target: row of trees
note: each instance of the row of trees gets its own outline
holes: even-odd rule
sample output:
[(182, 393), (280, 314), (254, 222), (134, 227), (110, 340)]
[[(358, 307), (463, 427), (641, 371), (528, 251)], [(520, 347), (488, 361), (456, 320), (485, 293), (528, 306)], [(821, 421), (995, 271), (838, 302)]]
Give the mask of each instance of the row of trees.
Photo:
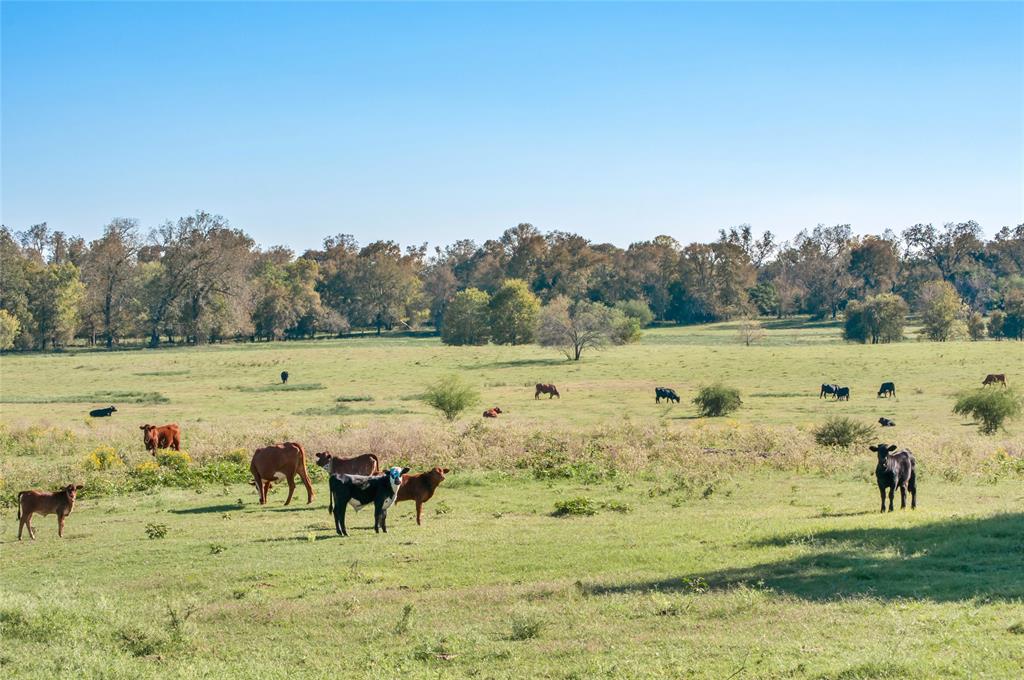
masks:
[[(582, 318), (604, 315), (625, 334), (623, 305), (643, 306), (659, 322), (695, 323), (752, 315), (838, 317), (843, 311), (866, 318), (867, 341), (884, 342), (893, 332), (871, 320), (879, 307), (898, 317), (930, 305), (933, 286), (943, 282), (956, 298), (957, 320), (969, 325), (973, 314), (988, 317), (989, 334), (997, 323), (1004, 337), (1020, 337), (1015, 315), (1024, 291), (1024, 225), (1003, 228), (986, 241), (977, 222), (913, 226), (900, 232), (855, 237), (849, 225), (821, 226), (800, 233), (790, 241), (780, 242), (769, 231), (757, 236), (747, 224), (722, 231), (715, 242), (683, 245), (667, 235), (621, 248), (560, 231), (543, 234), (530, 224), (521, 224), (480, 245), (465, 239), (445, 248), (406, 247), (384, 240), (361, 246), (349, 236), (337, 235), (299, 256), (283, 247), (259, 248), (251, 237), (219, 216), (199, 211), (145, 232), (135, 220), (116, 219), (106, 226), (101, 237), (90, 242), (38, 224), (17, 232), (0, 227), (0, 347), (39, 349), (62, 346), (76, 337), (112, 346), (128, 338), (146, 338), (152, 346), (164, 342), (207, 343), (232, 338), (268, 340), (347, 332), (351, 327), (376, 329), (435, 327), (448, 342), (531, 342), (555, 325), (541, 323), (541, 308), (577, 310)], [(511, 301), (532, 301), (521, 318), (509, 313)]]

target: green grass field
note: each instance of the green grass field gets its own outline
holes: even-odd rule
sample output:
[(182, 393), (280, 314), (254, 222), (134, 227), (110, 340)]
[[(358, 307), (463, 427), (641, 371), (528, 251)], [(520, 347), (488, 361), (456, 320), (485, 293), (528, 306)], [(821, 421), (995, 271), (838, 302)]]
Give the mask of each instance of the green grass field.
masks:
[[(447, 348), (431, 337), (374, 338), (175, 349), (3, 356), (0, 360), (0, 677), (322, 677), (358, 673), (361, 677), (740, 678), (1019, 678), (1024, 668), (1024, 421), (988, 438), (951, 412), (954, 393), (996, 371), (1024, 380), (1024, 347), (1019, 343), (917, 343), (870, 347), (841, 343), (835, 324), (773, 324), (762, 347), (740, 347), (731, 324), (652, 330), (636, 345), (590, 354), (577, 364), (538, 347)], [(285, 438), (341, 453), (375, 450), (386, 464), (446, 465), (454, 469), (415, 526), (411, 504), (394, 509), (388, 535), (374, 535), (369, 512), (349, 513), (350, 539), (336, 538), (326, 510), (326, 482), (318, 474), (314, 504), (282, 507), (285, 489), (277, 486), (263, 509), (244, 479), (247, 450)], [(919, 510), (879, 515), (871, 451), (820, 448), (810, 430), (833, 413), (870, 422), (885, 414), (899, 423), (878, 437), (912, 448), (919, 463)], [(35, 518), (38, 541), (16, 541), (15, 491), (75, 480), (87, 485), (60, 541), (54, 517)], [(196, 474), (139, 472), (147, 463), (138, 424), (180, 422)], [(458, 422), (448, 425), (415, 398), (428, 382), (453, 371), (476, 385), (484, 399)], [(731, 418), (699, 419), (690, 400), (700, 385), (719, 380), (741, 389), (745, 406)], [(553, 516), (556, 501), (588, 498), (592, 516)], [(849, 404), (816, 398), (823, 380), (851, 386)], [(109, 445), (120, 461), (108, 469), (91, 469), (89, 454)], [(676, 387), (683, 404), (654, 405), (654, 385)], [(535, 382), (557, 383), (562, 400), (532, 399)], [(113, 418), (91, 421), (87, 410), (112, 403), (120, 408)], [(882, 380), (897, 382), (897, 400), (874, 398)], [(499, 404), (507, 415), (485, 422), (478, 412)], [(287, 389), (276, 385), (281, 369), (292, 373)]]

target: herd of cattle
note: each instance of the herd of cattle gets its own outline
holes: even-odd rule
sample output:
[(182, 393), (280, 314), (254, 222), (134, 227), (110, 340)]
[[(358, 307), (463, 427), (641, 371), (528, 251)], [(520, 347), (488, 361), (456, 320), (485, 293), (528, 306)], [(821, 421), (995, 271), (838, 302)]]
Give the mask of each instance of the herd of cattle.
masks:
[[(348, 458), (325, 452), (315, 453), (316, 464), (328, 473), (329, 489), (328, 511), (334, 515), (336, 533), (348, 536), (345, 520), (347, 505), (357, 510), (372, 504), (374, 508), (374, 530), (387, 532), (386, 520), (388, 509), (397, 502), (415, 500), (417, 525), (421, 525), (423, 504), (431, 498), (450, 470), (438, 467), (420, 474), (409, 474), (409, 469), (393, 466), (382, 472), (377, 455), (368, 453)], [(299, 477), (307, 491), (307, 504), (312, 503), (315, 495), (307, 470), (305, 450), (294, 441), (256, 449), (249, 466), (261, 505), (265, 505), (273, 482), (286, 481), (289, 489), (284, 505), (290, 505), (296, 487), (295, 476)], [(896, 452), (897, 446), (883, 443), (869, 447), (878, 454), (875, 475), (881, 498), (881, 511), (885, 512), (888, 491), (888, 511), (893, 511), (895, 489), (901, 490), (901, 508), (906, 508), (906, 494), (911, 493), (911, 509), (916, 508), (916, 460), (907, 448)], [(36, 538), (31, 522), (33, 515), (56, 515), (58, 520), (58, 536), (62, 538), (66, 518), (73, 510), (80, 484), (70, 484), (54, 492), (27, 490), (18, 493), (18, 540), (22, 539), (23, 529), (27, 527), (31, 540)], [(175, 423), (159, 426), (147, 424), (141, 426), (145, 449), (155, 456), (158, 449), (181, 450), (181, 427)], [(830, 395), (836, 400), (850, 400), (850, 388), (832, 383), (821, 384), (819, 399)], [(655, 387), (655, 399), (679, 403), (681, 399), (673, 388)], [(542, 394), (561, 398), (554, 384), (536, 383), (535, 400)], [(885, 381), (878, 391), (878, 398), (896, 397), (895, 382)], [(1006, 374), (988, 374), (982, 384), (1007, 386)], [(89, 411), (91, 417), (108, 417), (117, 412), (116, 406)], [(495, 418), (503, 412), (498, 406), (483, 412), (484, 418)], [(878, 423), (884, 427), (896, 426), (894, 421), (881, 416)], [(282, 383), (288, 383), (288, 371), (280, 375)]]

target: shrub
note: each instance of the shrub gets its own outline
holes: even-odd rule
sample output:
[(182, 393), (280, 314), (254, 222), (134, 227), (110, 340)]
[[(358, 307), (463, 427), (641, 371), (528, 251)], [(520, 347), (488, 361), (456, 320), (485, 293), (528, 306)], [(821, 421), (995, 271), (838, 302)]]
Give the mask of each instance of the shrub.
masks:
[(698, 407), (700, 415), (706, 417), (713, 417), (724, 416), (737, 410), (742, 404), (740, 393), (737, 389), (719, 384), (702, 387), (692, 402)]
[(169, 450), (169, 451), (158, 453), (156, 458), (160, 466), (174, 469), (176, 471), (181, 472), (188, 469), (192, 462), (191, 458), (187, 452)]
[(846, 417), (835, 417), (829, 419), (814, 430), (815, 441), (822, 446), (835, 446), (847, 448), (857, 444), (870, 442), (875, 434), (875, 428)]
[(1006, 420), (1019, 417), (1022, 411), (1022, 398), (1013, 388), (983, 387), (977, 389), (961, 392), (958, 396), (953, 412), (958, 415), (971, 417), (980, 422), (980, 431), (985, 434), (993, 434), (1003, 427)]
[(510, 639), (514, 641), (522, 641), (538, 637), (543, 627), (543, 622), (535, 617), (529, 616), (517, 616), (512, 619)]
[(462, 411), (478, 402), (479, 398), (477, 391), (468, 385), (455, 375), (450, 375), (441, 379), (427, 388), (423, 396), (423, 401), (430, 406), (440, 411), (450, 421), (455, 419)]
[(124, 466), (124, 462), (113, 447), (107, 446), (101, 446), (91, 451), (84, 461), (85, 469), (96, 470), (107, 470)]
[(248, 462), (250, 458), (250, 452), (244, 449), (239, 448), (233, 450), (222, 456), (221, 460), (225, 462), (239, 464), (244, 464)]
[(148, 523), (145, 528), (145, 532), (149, 539), (153, 540), (165, 538), (168, 532), (168, 528), (167, 525), (158, 523)]
[(598, 507), (596, 503), (591, 499), (587, 497), (579, 497), (556, 502), (553, 516), (559, 517), (566, 516), (590, 516), (597, 513)]

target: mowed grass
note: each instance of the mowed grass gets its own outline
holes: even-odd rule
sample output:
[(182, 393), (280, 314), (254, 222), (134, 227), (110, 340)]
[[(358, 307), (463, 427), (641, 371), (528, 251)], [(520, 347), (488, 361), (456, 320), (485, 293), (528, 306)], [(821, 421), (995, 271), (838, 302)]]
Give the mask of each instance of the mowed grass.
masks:
[[(17, 543), (13, 506), (0, 508), (0, 677), (321, 677), (358, 673), (361, 677), (732, 678), (1019, 678), (1024, 667), (1024, 422), (988, 438), (951, 412), (954, 393), (996, 371), (1024, 380), (1022, 343), (908, 343), (871, 347), (841, 343), (836, 324), (772, 323), (764, 346), (740, 347), (732, 324), (650, 330), (641, 344), (588, 354), (576, 364), (538, 347), (447, 348), (433, 338), (395, 337), (137, 351), (2, 356), (0, 366), (0, 502), (21, 488), (82, 479), (87, 485), (60, 541), (53, 516), (35, 518), (39, 541)], [(221, 460), (266, 441), (297, 439), (312, 450), (377, 451), (385, 462), (454, 468), (416, 526), (408, 503), (393, 509), (389, 535), (374, 535), (370, 512), (349, 513), (350, 539), (337, 538), (326, 510), (326, 483), (317, 475), (317, 501), (307, 507), (301, 485), (291, 507), (282, 507), (286, 487), (278, 485), (263, 509), (247, 484), (118, 491), (132, 469), (146, 460), (138, 424), (179, 421), (197, 465)], [(870, 451), (816, 448), (809, 429), (835, 413), (872, 423), (884, 414), (899, 424), (878, 437), (913, 448), (919, 462), (919, 509), (880, 515)], [(417, 399), (426, 384), (452, 371), (476, 385), (484, 400), (455, 425), (446, 424)], [(745, 406), (728, 419), (698, 419), (690, 401), (700, 386), (717, 380), (740, 388)], [(125, 459), (123, 468), (95, 471), (82, 465), (91, 449), (108, 443)], [(850, 403), (816, 398), (821, 381), (850, 385)], [(654, 386), (676, 387), (683, 404), (654, 405)], [(535, 382), (555, 382), (563, 399), (533, 400)], [(113, 403), (120, 409), (112, 418), (89, 420), (87, 410)], [(556, 505), (597, 510), (592, 516), (554, 516)], [(874, 397), (883, 379), (897, 382), (898, 399)], [(478, 412), (495, 404), (506, 414), (485, 422)], [(288, 387), (278, 385), (282, 369), (292, 374)]]
[[(12, 543), (12, 523), (4, 522), (0, 595), (0, 663), (5, 677), (330, 677), (343, 667), (362, 669), (364, 677), (588, 677), (1014, 678), (1024, 666), (1024, 517), (1021, 484), (928, 483), (917, 511), (878, 515), (869, 482), (762, 474), (729, 479), (710, 495), (661, 494), (659, 480), (638, 478), (588, 485), (543, 482), (489, 473), (452, 476), (426, 508), (424, 526), (417, 527), (408, 503), (393, 510), (389, 534), (374, 535), (369, 513), (350, 513), (350, 539), (336, 538), (322, 498), (284, 509), (282, 488), (261, 509), (244, 485), (201, 493), (165, 490), (151, 495), (84, 501), (68, 521), (65, 541), (56, 538), (53, 518), (37, 519), (37, 542)], [(553, 517), (554, 500), (582, 496), (620, 508), (587, 517)], [(166, 525), (166, 538), (148, 539), (146, 526)]]

